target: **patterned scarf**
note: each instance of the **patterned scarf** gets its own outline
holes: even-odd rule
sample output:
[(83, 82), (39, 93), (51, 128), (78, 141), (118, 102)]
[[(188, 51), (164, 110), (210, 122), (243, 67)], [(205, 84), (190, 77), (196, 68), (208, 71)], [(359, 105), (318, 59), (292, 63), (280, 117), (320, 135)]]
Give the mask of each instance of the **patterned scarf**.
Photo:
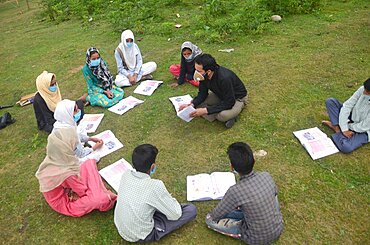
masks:
[(113, 77), (107, 67), (105, 61), (101, 58), (100, 64), (98, 66), (94, 67), (91, 66), (91, 61), (90, 59), (91, 53), (97, 52), (100, 58), (100, 54), (98, 49), (94, 47), (92, 47), (87, 50), (86, 57), (86, 63), (92, 72), (98, 79), (102, 81), (102, 86), (103, 90), (112, 89), (113, 79)]

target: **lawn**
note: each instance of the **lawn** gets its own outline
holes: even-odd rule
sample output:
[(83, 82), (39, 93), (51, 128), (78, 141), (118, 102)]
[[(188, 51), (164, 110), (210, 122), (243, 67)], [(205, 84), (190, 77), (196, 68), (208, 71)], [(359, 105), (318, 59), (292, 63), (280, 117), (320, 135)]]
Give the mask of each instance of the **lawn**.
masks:
[[(133, 94), (134, 88), (125, 89), (125, 96), (133, 95), (146, 101), (121, 117), (101, 108), (87, 106), (86, 113), (104, 113), (105, 116), (97, 132), (111, 129), (124, 145), (122, 149), (103, 158), (98, 165), (99, 169), (116, 161), (122, 157), (131, 162), (131, 152), (138, 144), (149, 143), (156, 145), (160, 152), (157, 159), (158, 169), (153, 177), (163, 180), (169, 192), (181, 202), (186, 202), (186, 176), (199, 173), (230, 170), (225, 150), (229, 144), (238, 141), (248, 142), (254, 150), (262, 149), (268, 152), (267, 156), (256, 159), (255, 171), (268, 171), (273, 177), (279, 189), (279, 199), (286, 229), (276, 244), (366, 244), (369, 238), (370, 165), (369, 156), (370, 145), (365, 146), (350, 154), (336, 154), (314, 161), (309, 156), (292, 133), (297, 130), (317, 126), (329, 135), (331, 131), (320, 124), (321, 120), (327, 119), (324, 102), (327, 97), (335, 97), (342, 101), (350, 97), (370, 74), (370, 25), (369, 4), (366, 0), (350, 1), (329, 1), (318, 14), (290, 16), (278, 24), (270, 24), (262, 34), (240, 36), (231, 42), (209, 44), (201, 40), (194, 41), (204, 52), (212, 54), (220, 65), (230, 68), (244, 81), (249, 93), (248, 103), (234, 127), (228, 130), (219, 122), (210, 123), (200, 118), (187, 123), (178, 118), (168, 97), (187, 94), (195, 96), (198, 89), (187, 84), (174, 89), (169, 86), (173, 81), (168, 69), (171, 64), (179, 62), (179, 51), (181, 43), (187, 40), (187, 36), (138, 35), (139, 43), (145, 61), (154, 61), (159, 65), (154, 77), (165, 82), (150, 98)], [(116, 231), (113, 221), (113, 210), (105, 213), (93, 212), (81, 218), (66, 217), (55, 212), (48, 206), (38, 188), (38, 180), (33, 176), (45, 155), (48, 134), (38, 131), (32, 106), (21, 107), (15, 106), (9, 109), (2, 109), (1, 113), (10, 112), (17, 122), (0, 131), (0, 235), (2, 244), (108, 244), (125, 243)], [(20, 1), (20, 8), (16, 8), (15, 1), (0, 2), (0, 57), (3, 62), (0, 68), (0, 105), (14, 104), (21, 96), (36, 91), (35, 79), (44, 70), (56, 73), (63, 98), (76, 99), (86, 92), (86, 85), (80, 69), (85, 61), (85, 50), (92, 45), (98, 47), (112, 72), (116, 72), (113, 52), (120, 39), (120, 33), (114, 32), (108, 24), (99, 23), (82, 24), (76, 20), (55, 24), (40, 18), (40, 5), (31, 2), (31, 10), (27, 10), (25, 1)], [(160, 241), (164, 244), (241, 244), (207, 229), (204, 222), (205, 215), (216, 205), (216, 201), (194, 203), (198, 209), (198, 218)], [(223, 53), (217, 51), (224, 48), (234, 48), (235, 52)]]

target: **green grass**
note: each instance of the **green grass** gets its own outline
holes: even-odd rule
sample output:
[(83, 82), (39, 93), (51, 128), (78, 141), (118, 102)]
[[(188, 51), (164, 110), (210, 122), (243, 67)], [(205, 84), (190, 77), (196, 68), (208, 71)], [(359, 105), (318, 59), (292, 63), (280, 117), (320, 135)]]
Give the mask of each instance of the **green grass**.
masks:
[[(159, 147), (158, 168), (155, 177), (163, 180), (169, 191), (181, 202), (186, 202), (186, 175), (198, 173), (229, 170), (225, 151), (228, 145), (236, 141), (247, 141), (254, 150), (265, 149), (268, 153), (267, 157), (257, 159), (255, 170), (270, 172), (279, 188), (279, 198), (285, 224), (285, 231), (276, 244), (365, 244), (369, 237), (369, 144), (350, 154), (336, 154), (313, 162), (291, 132), (296, 130), (318, 126), (328, 134), (332, 133), (319, 123), (326, 117), (324, 102), (327, 97), (335, 97), (342, 101), (348, 98), (370, 74), (369, 17), (369, 6), (365, 0), (359, 1), (336, 1), (325, 6), (320, 14), (292, 16), (275, 25), (271, 24), (263, 34), (238, 37), (236, 41), (222, 44), (207, 44), (201, 41), (196, 42), (204, 51), (214, 55), (218, 63), (235, 71), (245, 83), (249, 93), (249, 100), (236, 125), (227, 131), (221, 123), (209, 123), (200, 118), (186, 123), (177, 118), (168, 97), (186, 94), (196, 95), (197, 89), (188, 84), (175, 89), (168, 87), (172, 80), (168, 70), (170, 64), (179, 62), (179, 47), (187, 36), (168, 37), (151, 35), (137, 36), (143, 39), (139, 44), (145, 61), (155, 60), (159, 66), (154, 77), (165, 82), (150, 98), (134, 94), (138, 99), (145, 99), (145, 103), (120, 116), (101, 108), (86, 107), (88, 113), (106, 113), (98, 132), (111, 129), (125, 145), (123, 149), (102, 159), (99, 164), (99, 169), (123, 157), (130, 161), (132, 151), (138, 144), (151, 143)], [(73, 218), (62, 216), (51, 210), (38, 190), (38, 183), (34, 175), (45, 154), (47, 135), (37, 130), (32, 106), (16, 107), (0, 111), (9, 112), (17, 119), (16, 123), (0, 131), (0, 235), (2, 244), (101, 244), (124, 243), (116, 231), (113, 221), (113, 210), (106, 213), (94, 212), (81, 218)], [(0, 105), (14, 103), (20, 96), (36, 91), (35, 78), (44, 70), (54, 72), (58, 78), (63, 98), (76, 99), (86, 91), (86, 85), (79, 67), (85, 62), (85, 50), (93, 45), (100, 49), (103, 57), (110, 65), (112, 72), (116, 71), (113, 53), (120, 36), (104, 24), (82, 25), (78, 22), (72, 21), (55, 25), (39, 18), (39, 5), (31, 3), (31, 11), (27, 11), (25, 1), (20, 1), (21, 9), (16, 8), (13, 2), (0, 3), (0, 57), (3, 62), (0, 68)], [(204, 223), (204, 217), (218, 202), (197, 202), (198, 216), (196, 220), (161, 240), (165, 244), (241, 244), (207, 229)], [(221, 48), (235, 48), (235, 53), (221, 53), (216, 51)], [(127, 95), (133, 95), (133, 88), (125, 89)]]

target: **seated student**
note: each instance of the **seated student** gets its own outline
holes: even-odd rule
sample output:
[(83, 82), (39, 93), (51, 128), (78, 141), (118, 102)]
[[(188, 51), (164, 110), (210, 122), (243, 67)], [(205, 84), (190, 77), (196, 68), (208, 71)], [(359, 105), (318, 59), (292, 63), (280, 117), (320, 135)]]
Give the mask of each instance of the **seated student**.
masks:
[(39, 181), (41, 191), (50, 207), (57, 212), (68, 216), (79, 217), (84, 215), (96, 209), (103, 211), (107, 211), (112, 208), (116, 200), (117, 196), (113, 193), (107, 190), (104, 185), (97, 169), (96, 162), (99, 157), (95, 154), (96, 159), (89, 159), (80, 165), (74, 151), (78, 142), (78, 137), (75, 128), (61, 128), (51, 133), (48, 138), (47, 151), (47, 155), (35, 175)]
[(189, 116), (196, 117), (202, 116), (206, 119), (211, 122), (217, 119), (219, 121), (224, 122), (227, 128), (231, 128), (236, 121), (236, 117), (239, 115), (247, 101), (247, 91), (243, 83), (234, 72), (218, 65), (213, 57), (208, 54), (201, 54), (195, 58), (195, 70), (194, 78), (200, 81), (198, 95), (193, 100), (191, 104), (180, 106), (179, 110), (181, 110), (190, 105), (196, 108)]
[(344, 153), (349, 153), (370, 141), (370, 78), (368, 78), (360, 88), (346, 101), (342, 105), (336, 98), (330, 98), (326, 100), (326, 106), (330, 121), (322, 121), (322, 123), (335, 131), (335, 134), (331, 135), (333, 140), (339, 150)]
[(230, 188), (215, 209), (206, 216), (206, 223), (209, 228), (228, 236), (241, 240), (250, 245), (257, 244), (269, 244), (278, 239), (283, 230), (283, 221), (279, 206), (277, 195), (277, 188), (270, 174), (266, 172), (253, 172), (254, 159), (253, 152), (247, 143), (238, 142), (230, 145), (227, 152), (231, 163), (231, 170), (235, 171), (239, 174), (240, 178), (239, 182)]
[(197, 213), (195, 206), (191, 204), (181, 205), (171, 195), (167, 190), (162, 181), (150, 178), (156, 169), (156, 158), (158, 151), (155, 146), (148, 144), (143, 144), (134, 149), (132, 157), (132, 162), (136, 171), (127, 171), (122, 175), (118, 193), (118, 199), (114, 214), (114, 222), (122, 238), (130, 242), (147, 242), (156, 241), (195, 218)]
[(104, 60), (100, 56), (98, 49), (92, 47), (87, 50), (86, 59), (86, 64), (83, 66), (82, 71), (87, 83), (88, 90), (88, 94), (85, 101), (89, 102), (92, 106), (100, 106), (106, 108), (108, 108), (119, 102), (124, 96), (124, 91), (120, 88), (115, 87), (113, 84), (113, 78)]
[[(77, 124), (82, 118), (81, 110), (78, 107), (76, 102), (66, 99), (64, 99), (57, 104), (54, 115), (55, 120), (53, 132), (66, 128), (71, 128), (75, 129), (78, 134), (79, 141), (77, 143), (75, 150), (74, 149), (75, 154), (78, 158), (82, 158), (90, 154), (97, 149), (101, 148), (103, 145), (103, 140), (96, 138), (87, 136), (86, 130), (77, 127)], [(84, 147), (81, 142), (86, 142), (88, 141), (92, 141), (96, 143), (92, 148), (88, 147)]]
[(177, 83), (175, 83), (171, 84), (171, 87), (177, 87), (178, 85), (182, 85), (186, 81), (195, 86), (199, 87), (199, 81), (193, 79), (193, 78), (195, 70), (194, 64), (195, 66), (195, 59), (198, 55), (202, 54), (202, 50), (200, 48), (188, 41), (185, 41), (181, 46), (181, 64), (179, 65), (180, 64), (171, 65), (169, 69), (172, 75), (177, 79)]
[(51, 133), (55, 121), (54, 117), (54, 113), (56, 105), (61, 99), (61, 94), (57, 82), (55, 74), (47, 72), (48, 71), (44, 71), (37, 77), (36, 82), (37, 92), (34, 97), (33, 106), (37, 122), (38, 129), (46, 131), (47, 133)]
[(115, 83), (118, 87), (129, 86), (136, 84), (139, 81), (152, 79), (153, 78), (150, 74), (156, 70), (157, 66), (156, 62), (148, 62), (143, 64), (143, 62), (140, 50), (138, 46), (135, 42), (134, 36), (132, 30), (124, 30), (121, 35), (121, 42), (118, 46), (115, 51), (115, 57), (117, 65), (117, 74), (116, 78)]

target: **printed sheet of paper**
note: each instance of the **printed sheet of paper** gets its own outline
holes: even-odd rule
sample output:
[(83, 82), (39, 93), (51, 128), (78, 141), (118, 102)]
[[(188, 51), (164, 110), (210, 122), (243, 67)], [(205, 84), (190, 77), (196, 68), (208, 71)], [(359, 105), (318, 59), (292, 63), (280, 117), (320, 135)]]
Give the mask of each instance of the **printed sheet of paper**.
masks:
[(104, 114), (84, 114), (84, 116), (82, 120), (80, 121), (79, 126), (80, 127), (85, 129), (87, 133), (94, 133), (98, 127), (102, 120), (104, 116)]
[(135, 93), (148, 96), (152, 95), (155, 90), (163, 83), (163, 81), (151, 80), (145, 80), (147, 81), (142, 81), (137, 87), (134, 91), (134, 93)]
[(187, 176), (187, 201), (203, 201), (208, 200), (221, 199), (229, 188), (236, 183), (234, 174), (230, 172), (215, 172), (211, 174), (200, 174), (191, 176)]
[(186, 108), (180, 111), (179, 112), (179, 107), (183, 104), (190, 104), (192, 100), (192, 97), (188, 94), (183, 96), (170, 97), (169, 99), (172, 103), (174, 106), (178, 117), (179, 117), (185, 121), (188, 122), (189, 122), (194, 118), (189, 116), (190, 113), (195, 110), (195, 108), (191, 106), (186, 107)]
[(293, 132), (293, 133), (298, 139), (301, 143), (306, 149), (309, 154), (312, 158), (314, 160), (333, 154), (339, 152), (339, 151), (331, 139), (327, 137), (328, 136), (319, 129), (320, 128), (314, 127), (316, 128), (311, 128), (303, 130)]
[(129, 110), (142, 103), (144, 103), (144, 101), (138, 99), (132, 96), (130, 96), (124, 99), (123, 99), (115, 105), (109, 108), (108, 110), (117, 114), (122, 115)]
[[(95, 151), (97, 153), (101, 156), (99, 157), (103, 157), (123, 147), (123, 145), (115, 136), (110, 130), (106, 130), (101, 133), (94, 136), (93, 137), (97, 138), (102, 139), (104, 143), (103, 146)], [(88, 142), (92, 147), (95, 143), (95, 142), (90, 141)]]
[(99, 171), (100, 174), (114, 190), (118, 193), (121, 177), (123, 173), (129, 170), (133, 170), (133, 168), (130, 163), (129, 163), (124, 159), (123, 158), (104, 168)]

